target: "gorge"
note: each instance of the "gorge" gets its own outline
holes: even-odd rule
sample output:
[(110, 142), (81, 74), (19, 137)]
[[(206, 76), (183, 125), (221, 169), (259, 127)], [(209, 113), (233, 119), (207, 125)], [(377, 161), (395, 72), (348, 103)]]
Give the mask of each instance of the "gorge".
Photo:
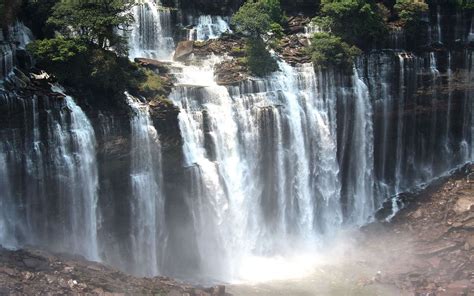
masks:
[[(11, 24), (9, 34), (1, 39), (0, 76), (0, 244), (7, 248), (35, 247), (80, 255), (88, 260), (102, 262), (132, 275), (149, 277), (163, 275), (203, 285), (248, 282), (251, 274), (265, 273), (272, 280), (272, 261), (315, 255), (333, 247), (334, 240), (348, 230), (361, 227), (377, 220), (391, 221), (406, 204), (404, 197), (474, 160), (473, 58), (474, 26), (472, 11), (454, 8), (448, 1), (430, 1), (425, 17), (428, 24), (426, 43), (412, 51), (403, 30), (393, 29), (384, 47), (366, 51), (356, 58), (347, 75), (335, 67), (322, 68), (309, 63), (296, 63), (273, 48), (270, 53), (277, 60), (278, 70), (264, 77), (249, 76), (223, 85), (216, 77), (221, 64), (239, 59), (226, 50), (225, 40), (236, 29), (230, 23), (232, 15), (242, 5), (241, 1), (191, 1), (167, 1), (145, 0), (132, 7), (134, 20), (130, 30), (122, 34), (129, 44), (128, 58), (133, 61), (148, 61), (155, 72), (169, 76), (172, 83), (165, 100), (152, 99), (126, 91), (124, 101), (116, 105), (98, 102), (95, 98), (81, 97), (81, 93), (49, 82), (44, 74), (29, 75), (25, 69), (31, 67), (24, 47), (35, 37), (21, 21)], [(298, 17), (315, 14), (311, 1), (300, 1), (302, 5), (281, 1), (289, 13), (302, 12)], [(308, 33), (319, 29), (306, 23), (298, 33), (286, 33), (308, 43)], [(183, 58), (178, 58), (178, 48), (187, 44), (191, 47)]]

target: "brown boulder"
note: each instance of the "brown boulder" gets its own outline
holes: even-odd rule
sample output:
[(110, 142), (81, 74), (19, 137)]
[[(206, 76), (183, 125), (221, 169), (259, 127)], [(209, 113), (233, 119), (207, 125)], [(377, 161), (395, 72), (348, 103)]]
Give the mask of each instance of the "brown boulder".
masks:
[(194, 42), (192, 41), (183, 41), (179, 42), (175, 51), (174, 58), (174, 60), (182, 60), (189, 56), (189, 55), (193, 53), (194, 47)]

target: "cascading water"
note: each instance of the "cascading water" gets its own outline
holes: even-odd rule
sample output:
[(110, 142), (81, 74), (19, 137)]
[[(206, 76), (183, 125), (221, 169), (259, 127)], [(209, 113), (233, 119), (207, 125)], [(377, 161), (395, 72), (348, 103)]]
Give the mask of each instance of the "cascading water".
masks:
[(152, 123), (148, 111), (148, 107), (127, 93), (129, 104), (133, 110), (134, 114), (131, 120), (132, 157), (131, 178), (132, 194), (131, 201), (131, 227), (133, 264), (134, 274), (145, 276), (152, 276), (158, 274), (162, 251), (166, 242), (165, 236), (164, 211), (164, 201), (161, 189), (162, 178), (161, 173), (161, 157), (160, 144), (157, 132)]
[(166, 60), (170, 60), (174, 49), (174, 41), (171, 32), (171, 15), (168, 9), (161, 7), (159, 0), (143, 0), (133, 7), (134, 25), (133, 23), (129, 37), (129, 45), (130, 43), (129, 54), (130, 58), (142, 57)]
[[(429, 181), (472, 159), (474, 136), (472, 90), (462, 90), (462, 82), (472, 83), (472, 53), (467, 48), (462, 57), (454, 51), (438, 51), (419, 56), (397, 50), (366, 54), (359, 59), (352, 74), (347, 76), (332, 70), (319, 70), (308, 64), (293, 67), (279, 60), (279, 71), (265, 78), (252, 78), (231, 86), (218, 86), (214, 78), (214, 66), (225, 58), (214, 57), (194, 60), (189, 65), (173, 64), (173, 70), (180, 68), (171, 98), (179, 110), (180, 139), (170, 144), (162, 134), (161, 118), (151, 117), (149, 106), (128, 94), (131, 115), (109, 113), (99, 116), (100, 127), (96, 128), (101, 158), (96, 158), (96, 136), (87, 117), (71, 98), (39, 97), (25, 99), (1, 92), (0, 107), (12, 120), (2, 121), (0, 152), (0, 241), (2, 245), (14, 247), (30, 244), (81, 254), (92, 260), (101, 259), (131, 273), (144, 276), (163, 274), (201, 281), (286, 277), (295, 271), (286, 259), (301, 255), (296, 265), (305, 265), (316, 249), (330, 241), (339, 229), (361, 225), (371, 220), (385, 200), (392, 206), (391, 218), (399, 208), (399, 195)], [(130, 57), (170, 59), (173, 47), (170, 28), (171, 14), (155, 1), (147, 0), (134, 7), (135, 22), (130, 35)], [(205, 40), (217, 37), (228, 29), (225, 18), (202, 16), (189, 22), (195, 26), (189, 40)], [(9, 45), (1, 53), (2, 78), (12, 74), (15, 48)], [(438, 12), (431, 38), (448, 44), (449, 32), (438, 27), (447, 22), (447, 17)], [(396, 47), (403, 47), (403, 35), (392, 40)], [(167, 148), (177, 155), (161, 159)], [(319, 28), (309, 27), (306, 32), (308, 36)], [(100, 180), (100, 201), (97, 192)], [(272, 263), (284, 262), (283, 267)]]
[[(205, 61), (205, 66), (185, 66), (178, 81), (182, 86), (176, 88), (171, 97), (182, 110), (179, 116), (184, 145), (185, 166), (192, 169), (192, 178), (189, 204), (193, 217), (203, 272), (212, 278), (237, 278), (243, 275), (242, 270), (254, 257), (290, 253), (294, 246), (301, 250), (322, 242), (323, 235), (339, 228), (343, 222), (337, 146), (336, 102), (338, 97), (333, 74), (329, 73), (316, 75), (311, 65), (294, 68), (280, 61), (280, 71), (267, 79), (245, 82), (239, 87), (225, 88), (214, 83), (212, 65), (217, 62), (212, 60)], [(354, 113), (347, 115), (354, 118), (354, 130), (346, 141), (352, 143), (346, 152), (352, 155), (353, 180), (345, 190), (350, 199), (346, 208), (350, 223), (361, 225), (369, 220), (377, 206), (374, 201), (372, 113), (370, 99), (366, 84), (355, 74), (353, 81), (354, 88), (349, 91), (345, 99), (355, 98)], [(224, 269), (217, 271), (216, 265)]]
[(188, 40), (197, 40), (201, 41), (206, 40), (220, 38), (221, 34), (227, 32), (231, 32), (228, 23), (220, 16), (203, 15), (198, 17), (195, 27), (190, 30), (188, 34)]
[(0, 44), (0, 81), (4, 80), (6, 78), (13, 72), (14, 64), (14, 51), (11, 45), (12, 44)]
[[(19, 98), (16, 103), (22, 110), (23, 121), (12, 121), (12, 127), (2, 131), (2, 143), (0, 151), (0, 172), (2, 187), (2, 210), (9, 210), (9, 214), (1, 215), (3, 230), (11, 235), (6, 244), (13, 247), (29, 244), (43, 245), (58, 251), (68, 250), (74, 253), (80, 254), (92, 260), (99, 260), (97, 229), (97, 199), (98, 179), (94, 131), (87, 117), (70, 96), (65, 96), (62, 103), (51, 100), (41, 100), (33, 96), (30, 102)], [(53, 86), (53, 91), (62, 93), (62, 89)], [(21, 199), (21, 203), (14, 201)]]

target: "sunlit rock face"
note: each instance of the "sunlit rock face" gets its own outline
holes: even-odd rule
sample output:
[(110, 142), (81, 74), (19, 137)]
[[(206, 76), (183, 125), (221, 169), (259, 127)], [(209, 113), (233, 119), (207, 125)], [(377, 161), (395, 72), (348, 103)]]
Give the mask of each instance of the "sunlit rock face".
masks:
[[(93, 260), (100, 260), (137, 275), (163, 274), (201, 282), (242, 280), (257, 264), (270, 264), (324, 247), (339, 230), (363, 225), (373, 220), (381, 205), (388, 205), (388, 218), (402, 206), (396, 195), (415, 189), (473, 158), (472, 53), (467, 45), (472, 35), (470, 16), (441, 8), (430, 11), (430, 45), (416, 54), (404, 51), (403, 33), (393, 40), (392, 48), (360, 56), (350, 74), (342, 74), (337, 69), (319, 70), (308, 64), (292, 66), (279, 59), (279, 71), (265, 78), (252, 78), (225, 86), (216, 84), (214, 66), (227, 58), (212, 56), (192, 59), (189, 63), (170, 62), (177, 41), (214, 39), (229, 30), (227, 12), (178, 11), (183, 15), (159, 7), (167, 4), (149, 0), (134, 8), (135, 22), (129, 36), (131, 59), (139, 56), (169, 61), (176, 83), (169, 97), (175, 105), (167, 110), (155, 110), (145, 99), (129, 96), (125, 105), (93, 110), (85, 103), (87, 99), (55, 94), (47, 89), (30, 96), (17, 91), (30, 82), (15, 71), (15, 49), (10, 43), (2, 47), (2, 82), (0, 92), (0, 187), (0, 243), (12, 247), (34, 244), (58, 251), (74, 252)], [(190, 26), (184, 35), (175, 29), (177, 20)], [(208, 1), (193, 1), (195, 6), (206, 5)], [(457, 20), (454, 29), (448, 26), (452, 19)]]

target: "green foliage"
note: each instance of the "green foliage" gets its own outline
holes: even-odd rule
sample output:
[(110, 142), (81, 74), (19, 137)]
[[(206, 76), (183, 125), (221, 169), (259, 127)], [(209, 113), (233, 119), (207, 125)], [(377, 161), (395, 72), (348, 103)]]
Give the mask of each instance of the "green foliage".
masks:
[(271, 29), (272, 18), (271, 18), (265, 5), (263, 5), (263, 1), (253, 2), (253, 0), (249, 0), (243, 4), (237, 12), (232, 18), (232, 24), (236, 27), (237, 31), (255, 38), (267, 32)]
[(249, 69), (251, 73), (257, 76), (265, 76), (279, 69), (276, 62), (269, 52), (265, 49), (265, 44), (261, 38), (252, 38), (247, 41), (246, 51), (247, 53), (247, 64)]
[(260, 0), (260, 2), (263, 7), (264, 11), (268, 14), (270, 18), (273, 23), (281, 24), (283, 20), (283, 16), (281, 8), (280, 0)]
[(283, 36), (283, 29), (280, 23), (284, 20), (280, 5), (280, 0), (247, 0), (240, 8), (238, 12), (232, 17), (232, 24), (236, 26), (236, 30), (248, 36), (247, 44), (245, 49), (246, 53), (246, 63), (251, 73), (257, 76), (265, 76), (278, 69), (278, 65), (272, 56), (266, 49), (266, 45), (261, 36), (271, 30), (273, 37), (269, 42), (275, 42)]
[(464, 10), (474, 10), (474, 0), (457, 0), (458, 7)]
[(321, 5), (320, 16), (315, 18), (316, 23), (320, 25), (325, 29), (340, 37), (350, 44), (354, 44), (361, 48), (368, 48), (372, 45), (380, 41), (385, 37), (387, 30), (382, 15), (377, 6), (373, 1), (365, 0), (322, 0)]
[(271, 24), (271, 28), (270, 30), (274, 38), (279, 39), (281, 39), (284, 35), (283, 27), (278, 23), (273, 23)]
[(27, 46), (28, 50), (32, 53), (34, 57), (40, 61), (44, 61), (48, 60), (52, 62), (67, 62), (76, 56), (83, 53), (87, 51), (87, 47), (78, 39), (66, 39), (62, 37), (57, 37), (59, 38), (38, 40), (31, 43)]
[(113, 52), (89, 45), (78, 38), (71, 39), (60, 37), (50, 39), (37, 40), (28, 45), (27, 49), (31, 52), (37, 63), (37, 66), (54, 75), (60, 83), (66, 86), (71, 86), (77, 89), (90, 90), (102, 94), (106, 94), (110, 97), (122, 93), (129, 87), (136, 83), (134, 76), (139, 69), (129, 62), (127, 58), (119, 57)]
[(114, 48), (120, 53), (125, 54), (126, 42), (116, 31), (127, 27), (133, 21), (133, 17), (129, 11), (134, 1), (120, 0), (102, 0), (98, 1), (92, 0), (84, 0), (82, 1), (59, 1), (53, 8), (53, 12), (48, 21), (48, 23), (55, 26), (64, 36), (81, 38), (88, 43), (96, 45), (103, 49)]
[(412, 24), (416, 24), (420, 22), (423, 14), (425, 12), (428, 10), (428, 5), (422, 1), (412, 0), (397, 0), (396, 5), (395, 3), (394, 8), (403, 22), (408, 25)]
[(329, 33), (315, 33), (312, 38), (310, 46), (308, 50), (314, 64), (323, 68), (326, 68), (330, 66), (342, 67), (343, 70), (350, 70), (356, 56), (362, 52), (357, 47), (349, 45), (340, 38)]
[(148, 96), (152, 96), (163, 91), (163, 81), (161, 77), (151, 70), (147, 69), (144, 69), (141, 74), (140, 80), (138, 83), (137, 88), (139, 92), (143, 95)]
[(397, 12), (404, 28), (407, 40), (407, 44), (410, 46), (416, 46), (419, 42), (419, 40), (423, 40), (426, 29), (427, 24), (422, 20), (423, 15), (429, 8), (427, 4), (422, 1), (410, 0), (398, 0), (394, 6), (395, 11)]

